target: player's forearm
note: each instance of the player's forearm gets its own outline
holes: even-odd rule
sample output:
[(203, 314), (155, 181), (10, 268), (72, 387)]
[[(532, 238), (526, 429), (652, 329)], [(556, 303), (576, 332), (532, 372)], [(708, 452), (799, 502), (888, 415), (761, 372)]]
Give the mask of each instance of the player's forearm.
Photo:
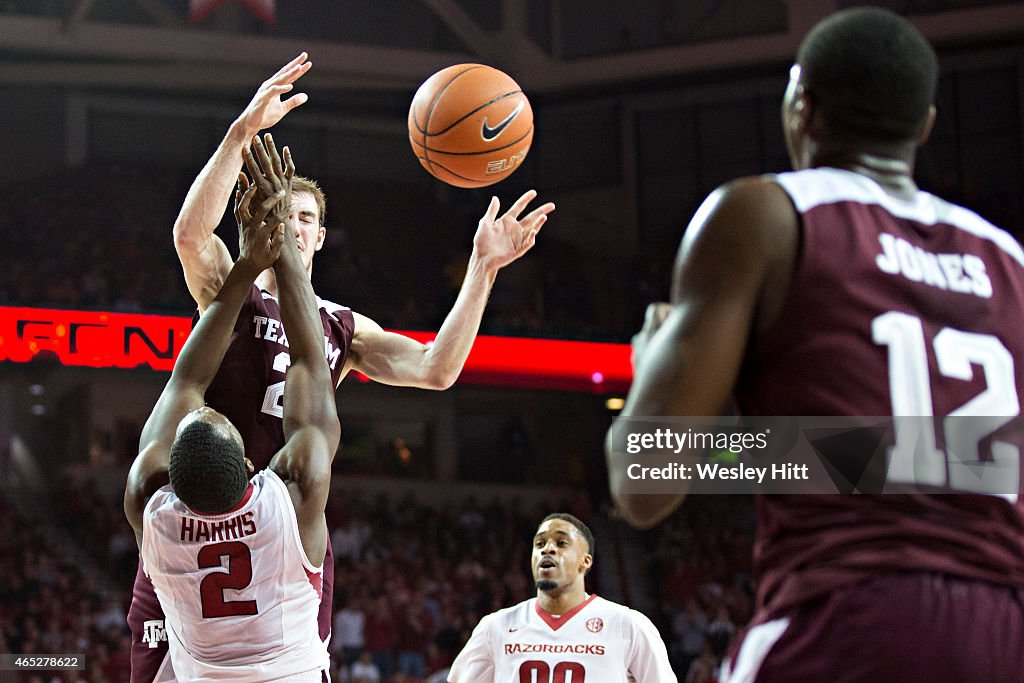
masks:
[(425, 352), (424, 365), (427, 385), (441, 389), (448, 388), (455, 382), (463, 368), (479, 329), (489, 295), (497, 274), (497, 269), (491, 268), (473, 255), (470, 260), (465, 279), (456, 301), (438, 332), (434, 342)]
[(189, 336), (174, 366), (171, 381), (188, 383), (197, 387), (204, 392), (216, 375), (230, 342), (231, 334), (242, 306), (254, 280), (260, 271), (245, 261), (239, 261), (232, 268), (219, 292)]
[(303, 363), (311, 364), (315, 371), (327, 374), (330, 383), (329, 373), (324, 356), (324, 332), (314, 291), (297, 249), (294, 236), (287, 230), (280, 256), (274, 266), (279, 292), (279, 297), (282, 319), (287, 337), (292, 366)]
[(220, 221), (235, 185), (242, 162), (242, 151), (252, 137), (237, 120), (230, 126), (226, 135), (213, 155), (196, 178), (190, 188), (174, 226), (175, 245), (178, 251), (201, 251), (212, 236)]

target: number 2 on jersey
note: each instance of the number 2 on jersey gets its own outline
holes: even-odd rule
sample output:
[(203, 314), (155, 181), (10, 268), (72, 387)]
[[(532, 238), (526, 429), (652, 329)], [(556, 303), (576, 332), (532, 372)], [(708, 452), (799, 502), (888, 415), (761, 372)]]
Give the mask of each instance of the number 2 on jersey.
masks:
[(255, 600), (245, 600), (229, 601), (224, 599), (224, 589), (240, 590), (247, 587), (252, 581), (251, 551), (245, 543), (238, 541), (230, 541), (207, 545), (201, 548), (197, 557), (198, 567), (202, 569), (222, 567), (221, 557), (228, 557), (227, 572), (212, 572), (205, 577), (200, 584), (200, 593), (203, 618), (215, 618), (231, 616), (246, 616), (258, 614), (258, 608)]
[(584, 683), (585, 677), (585, 669), (583, 665), (577, 662), (559, 662), (552, 670), (547, 662), (540, 660), (530, 660), (522, 663), (519, 669), (519, 683)]
[(972, 364), (982, 367), (986, 389), (947, 415), (942, 422), (947, 453), (937, 448), (926, 342), (923, 324), (919, 318), (902, 312), (890, 311), (872, 320), (873, 342), (888, 347), (889, 382), (893, 416), (899, 417), (921, 417), (917, 420), (897, 420), (895, 424), (896, 442), (891, 449), (888, 476), (890, 481), (949, 487), (962, 492), (995, 494), (1016, 501), (1020, 486), (1020, 453), (1018, 447), (1008, 443), (992, 440), (991, 459), (978, 472), (979, 442), (1019, 415), (1020, 407), (1016, 391), (1013, 356), (996, 336), (944, 328), (936, 334), (932, 344), (940, 375), (969, 382), (973, 377)]
[[(267, 414), (281, 418), (283, 417), (283, 408), (282, 401), (285, 383), (284, 381), (280, 381), (269, 386), (266, 391), (261, 411)], [(275, 356), (273, 364), (273, 370), (278, 372), (285, 373), (290, 365), (290, 354), (287, 352), (280, 352)]]

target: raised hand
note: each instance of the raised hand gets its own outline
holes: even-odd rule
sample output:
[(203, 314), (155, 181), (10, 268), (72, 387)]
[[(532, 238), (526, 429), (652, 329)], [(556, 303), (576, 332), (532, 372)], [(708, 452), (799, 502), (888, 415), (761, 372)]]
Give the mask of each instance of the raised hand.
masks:
[(493, 196), (485, 214), (479, 222), (477, 231), (474, 237), (474, 253), (488, 265), (496, 269), (503, 267), (516, 260), (533, 247), (537, 234), (546, 221), (548, 216), (555, 208), (555, 204), (548, 202), (534, 209), (521, 219), (520, 215), (537, 195), (536, 191), (530, 189), (520, 197), (505, 214), (499, 217), (500, 201)]
[[(295, 166), (288, 146), (283, 149), (283, 161), (277, 150), (271, 134), (267, 133), (262, 141), (257, 135), (252, 139), (252, 148), (246, 148), (243, 152), (246, 168), (252, 176), (252, 186), (257, 189), (256, 201), (283, 192), (285, 197), (280, 204), (274, 207), (272, 216), (278, 221), (287, 223), (289, 219), (291, 200), (291, 184), (295, 171)], [(236, 206), (240, 196), (247, 192), (250, 186), (248, 177), (243, 173), (239, 173), (236, 195)], [(242, 213), (243, 221), (247, 218), (247, 214)]]
[(239, 262), (244, 261), (252, 265), (257, 273), (273, 266), (280, 254), (285, 232), (285, 223), (272, 217), (268, 221), (268, 215), (285, 197), (283, 190), (264, 198), (250, 215), (250, 204), (260, 191), (254, 184), (244, 191), (237, 189), (234, 211), (239, 230)]
[(295, 81), (311, 68), (313, 62), (307, 61), (308, 54), (303, 52), (263, 83), (238, 119), (247, 137), (252, 137), (262, 130), (273, 126), (292, 110), (306, 102), (309, 97), (304, 93), (298, 93), (283, 101), (282, 96), (293, 89)]

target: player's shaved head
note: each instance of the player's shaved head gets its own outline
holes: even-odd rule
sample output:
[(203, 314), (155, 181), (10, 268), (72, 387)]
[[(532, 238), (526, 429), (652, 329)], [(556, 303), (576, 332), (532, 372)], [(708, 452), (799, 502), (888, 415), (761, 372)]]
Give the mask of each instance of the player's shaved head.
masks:
[(804, 87), (821, 109), (832, 132), (885, 141), (915, 140), (921, 133), (935, 99), (938, 75), (938, 58), (925, 38), (909, 21), (888, 10), (867, 7), (841, 11), (823, 20), (812, 29), (800, 46), (797, 58)]
[(179, 425), (170, 451), (168, 472), (171, 486), (179, 499), (196, 513), (217, 514), (231, 510), (241, 499), (248, 483), (248, 470), (241, 438), (234, 426), (221, 414), (209, 408), (201, 408), (188, 414)]

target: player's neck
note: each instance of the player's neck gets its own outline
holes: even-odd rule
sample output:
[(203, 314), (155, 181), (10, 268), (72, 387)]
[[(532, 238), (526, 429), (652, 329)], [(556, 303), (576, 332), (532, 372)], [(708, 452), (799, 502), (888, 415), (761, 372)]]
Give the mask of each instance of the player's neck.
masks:
[(551, 615), (560, 616), (570, 611), (582, 603), (589, 597), (582, 586), (578, 587), (573, 586), (561, 591), (537, 591), (537, 597), (540, 608)]
[(275, 275), (273, 269), (267, 269), (258, 276), (255, 283), (259, 289), (264, 290), (268, 292), (276, 298), (278, 295), (278, 289)]
[(810, 167), (826, 166), (846, 169), (870, 178), (876, 182), (889, 194), (901, 199), (911, 200), (918, 190), (913, 178), (913, 151), (899, 147), (889, 147), (873, 149), (827, 148), (823, 147), (817, 150), (812, 159)]
[[(260, 290), (265, 290), (275, 297), (279, 297), (279, 292), (274, 271), (272, 268), (268, 268), (257, 277), (255, 283)], [(307, 268), (307, 276), (311, 277), (311, 266)]]

